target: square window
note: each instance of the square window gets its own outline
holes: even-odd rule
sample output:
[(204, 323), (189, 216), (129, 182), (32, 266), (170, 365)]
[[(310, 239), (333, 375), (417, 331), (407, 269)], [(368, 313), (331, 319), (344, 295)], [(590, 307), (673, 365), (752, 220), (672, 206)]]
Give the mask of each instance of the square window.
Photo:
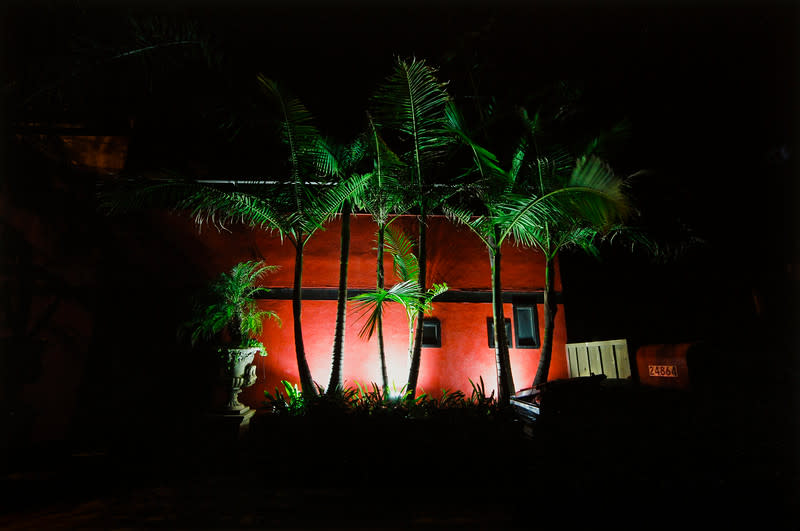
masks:
[(434, 318), (425, 318), (423, 321), (423, 328), (422, 347), (431, 348), (441, 348), (441, 324), (439, 320)]
[(524, 348), (532, 349), (539, 348), (539, 336), (537, 310), (535, 304), (524, 304), (516, 305), (516, 303), (513, 307), (516, 348), (526, 349)]
[[(495, 348), (493, 317), (487, 317), (487, 323), (488, 345), (491, 348)], [(511, 333), (512, 331), (510, 318), (505, 318), (506, 337), (510, 348), (511, 344)]]

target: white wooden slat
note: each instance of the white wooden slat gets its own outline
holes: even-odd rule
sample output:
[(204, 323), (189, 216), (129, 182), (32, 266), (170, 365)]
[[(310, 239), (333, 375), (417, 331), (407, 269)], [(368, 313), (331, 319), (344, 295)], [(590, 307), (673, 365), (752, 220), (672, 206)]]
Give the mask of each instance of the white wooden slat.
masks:
[(604, 374), (603, 367), (601, 364), (600, 355), (600, 345), (592, 345), (591, 347), (587, 346), (587, 354), (589, 361), (589, 368), (590, 374), (596, 374), (594, 375)]
[(597, 347), (600, 351), (600, 355), (604, 369), (604, 374), (609, 378), (619, 378), (619, 369), (617, 361), (616, 350), (617, 345), (612, 342), (608, 342)]
[(629, 357), (627, 345), (627, 342), (623, 342), (622, 344), (616, 347), (617, 353), (617, 361), (620, 373), (619, 378), (631, 378), (631, 370)]
[(588, 353), (586, 348), (579, 348), (578, 352), (579, 368), (579, 376), (590, 376), (590, 369)]
[(571, 345), (567, 345), (566, 349), (568, 368), (568, 374), (571, 379), (577, 374), (575, 352), (575, 348)]

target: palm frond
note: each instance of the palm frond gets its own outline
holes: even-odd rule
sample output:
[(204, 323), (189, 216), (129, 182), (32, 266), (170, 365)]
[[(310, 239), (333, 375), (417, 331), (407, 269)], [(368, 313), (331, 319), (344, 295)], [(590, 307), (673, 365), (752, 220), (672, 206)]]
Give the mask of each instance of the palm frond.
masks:
[(359, 332), (360, 337), (370, 339), (376, 329), (378, 318), (384, 313), (384, 305), (389, 302), (400, 303), (410, 315), (409, 308), (415, 308), (422, 295), (418, 282), (409, 280), (397, 284), (388, 290), (382, 289), (357, 295), (349, 299), (357, 303), (353, 309), (359, 313), (358, 319), (367, 319)]
[(446, 204), (442, 206), (442, 210), (446, 217), (452, 221), (463, 225), (467, 227), (476, 235), (488, 246), (489, 242), (487, 237), (492, 226), (492, 222), (490, 218), (483, 215), (475, 216), (471, 209), (466, 208), (450, 204)]
[(444, 131), (452, 135), (456, 138), (471, 151), (473, 163), (473, 166), (468, 173), (477, 172), (481, 179), (493, 179), (507, 182), (508, 179), (504, 171), (499, 167), (497, 157), (489, 151), (476, 143), (473, 139), (473, 134), (467, 129), (463, 116), (452, 100), (447, 102), (445, 109)]
[(314, 164), (319, 174), (327, 176), (340, 177), (345, 168), (344, 153), (344, 149), (338, 145), (325, 138), (319, 137), (313, 141), (317, 144), (310, 152), (314, 158)]
[(303, 173), (312, 170), (314, 162), (320, 158), (319, 150), (321, 150), (320, 135), (313, 123), (312, 115), (299, 99), (289, 94), (274, 81), (259, 73), (257, 79), (262, 90), (274, 103), (279, 116), (278, 121), (281, 131), (281, 138), (287, 147), (293, 180), (298, 183), (303, 181)]
[(572, 247), (581, 249), (584, 252), (594, 257), (599, 257), (600, 252), (598, 244), (601, 240), (603, 235), (597, 228), (590, 225), (579, 225), (575, 224), (567, 229), (556, 228), (551, 230), (553, 244), (548, 251), (549, 255), (553, 256), (561, 250)]
[(647, 253), (659, 260), (678, 256), (694, 245), (705, 242), (698, 238), (683, 238), (669, 242), (664, 241), (660, 241), (641, 227), (625, 225), (618, 225), (611, 228), (605, 236), (606, 240), (613, 244), (621, 242), (628, 247), (632, 252), (640, 247), (644, 248)]
[(515, 183), (519, 176), (528, 151), (528, 141), (523, 137), (515, 149), (511, 159), (510, 168), (508, 174), (511, 181)]
[(566, 195), (562, 195), (559, 200), (566, 198), (568, 206), (574, 208), (576, 214), (587, 220), (595, 226), (609, 228), (619, 219), (623, 219), (629, 214), (631, 209), (629, 199), (626, 195), (624, 181), (616, 176), (607, 164), (597, 157), (580, 157), (576, 164), (567, 187), (564, 188)]
[(408, 208), (406, 200), (407, 192), (401, 181), (401, 176), (404, 170), (403, 163), (385, 142), (371, 115), (367, 112), (368, 127), (361, 137), (365, 151), (362, 155), (362, 160), (370, 163), (369, 171), (370, 177), (368, 186), (364, 189), (364, 193), (355, 198), (358, 207), (370, 213), (375, 221), (380, 224), (384, 224), (388, 221), (390, 214), (404, 211)]
[(342, 148), (341, 153), (341, 166), (348, 169), (355, 169), (358, 165), (360, 163), (368, 158), (370, 153), (370, 145), (366, 134), (360, 134), (352, 142)]
[(413, 181), (418, 187), (423, 185), (423, 169), (440, 156), (452, 139), (443, 130), (443, 113), (449, 99), (445, 84), (439, 82), (434, 68), (425, 64), (424, 60), (413, 59), (409, 61), (398, 58), (394, 70), (385, 83), (381, 85), (373, 98), (374, 114), (378, 127), (396, 132), (410, 146), (401, 158), (413, 170)]
[(433, 309), (432, 302), (434, 298), (440, 295), (445, 292), (449, 289), (447, 284), (443, 282), (444, 283), (435, 283), (423, 294), (422, 301), (422, 308), (425, 313), (430, 313)]
[(361, 196), (370, 181), (370, 174), (353, 174), (332, 185), (318, 187), (314, 190), (308, 190), (312, 193), (305, 198), (305, 208), (301, 216), (296, 219), (295, 224), (301, 228), (309, 237), (340, 211), (344, 202)]
[(419, 264), (417, 259), (413, 252), (413, 244), (408, 236), (401, 230), (391, 227), (387, 227), (385, 231), (385, 249), (393, 257), (393, 273), (402, 281), (419, 281)]
[(601, 157), (608, 157), (618, 150), (620, 146), (627, 144), (631, 137), (632, 127), (630, 120), (626, 118), (616, 123), (590, 140), (584, 151), (585, 155), (595, 155)]
[(149, 180), (147, 181), (130, 181), (103, 188), (99, 194), (99, 209), (108, 215), (137, 211), (150, 208), (158, 208), (187, 211), (195, 223), (201, 227), (205, 224), (213, 226), (218, 230), (225, 230), (227, 224), (240, 223), (269, 230), (276, 230), (283, 236), (286, 231), (286, 216), (279, 212), (270, 200), (268, 190), (264, 189), (255, 194), (236, 190), (230, 191), (221, 186), (216, 186), (189, 180)]
[(491, 206), (492, 216), (502, 231), (495, 244), (500, 246), (510, 235), (515, 242), (528, 246), (535, 246), (540, 248), (540, 240), (542, 232), (547, 224), (555, 220), (557, 214), (552, 207), (553, 201), (547, 202), (541, 197), (513, 194), (508, 194), (503, 201)]
[(188, 210), (195, 223), (199, 226), (207, 223), (219, 229), (230, 223), (241, 223), (260, 228), (279, 231), (282, 235), (286, 233), (286, 217), (274, 210), (272, 206), (263, 198), (246, 193), (221, 191), (210, 187), (205, 187), (195, 193), (184, 198), (175, 205), (176, 209)]
[(575, 230), (590, 230), (607, 231), (630, 213), (630, 203), (624, 192), (624, 181), (617, 177), (603, 161), (595, 157), (578, 159), (567, 186), (554, 189), (539, 197), (516, 196), (496, 206), (494, 210), (504, 230), (501, 240), (510, 234), (514, 240), (524, 245), (536, 246), (548, 254), (563, 235)]
[[(538, 192), (542, 194), (548, 191), (564, 185), (568, 182), (575, 166), (575, 158), (571, 152), (564, 146), (554, 146), (545, 153), (538, 155), (532, 163), (535, 167), (533, 170), (536, 175), (540, 177)], [(532, 182), (537, 180), (531, 176)]]

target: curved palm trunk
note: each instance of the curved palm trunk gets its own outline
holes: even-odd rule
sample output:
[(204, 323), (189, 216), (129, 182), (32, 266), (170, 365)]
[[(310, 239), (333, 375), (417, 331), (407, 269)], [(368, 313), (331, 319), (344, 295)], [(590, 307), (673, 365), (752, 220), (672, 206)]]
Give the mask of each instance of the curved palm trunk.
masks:
[[(385, 350), (383, 332), (382, 314), (379, 314), (376, 322), (377, 332), (378, 352), (380, 361), (382, 381), (384, 395), (388, 395), (389, 389), (388, 374), (385, 356)], [(385, 288), (384, 269), (384, 244), (385, 224), (380, 222), (378, 227), (377, 256), (377, 289), (381, 290)]]
[(552, 352), (554, 325), (555, 318), (557, 311), (557, 305), (555, 300), (554, 285), (555, 268), (554, 267), (554, 259), (548, 257), (546, 261), (545, 274), (546, 280), (544, 294), (544, 332), (540, 357), (536, 375), (533, 382), (533, 387), (546, 382), (548, 378)]
[(332, 395), (344, 388), (343, 375), (343, 350), (345, 338), (346, 305), (347, 299), (347, 280), (349, 261), (351, 205), (349, 201), (345, 201), (342, 210), (342, 221), (340, 243), (340, 265), (335, 330), (332, 351), (332, 365), (327, 394)]
[(294, 275), (293, 296), (292, 304), (293, 314), (295, 347), (298, 369), (303, 394), (316, 396), (317, 392), (309, 368), (304, 348), (301, 320), (303, 254), (304, 244), (302, 239), (302, 235), (299, 235), (295, 244), (296, 252)]
[(500, 228), (495, 227), (495, 237), (491, 239), (492, 247), (489, 249), (492, 281), (492, 295), (493, 321), (495, 348), (495, 357), (497, 377), (498, 401), (501, 405), (508, 405), (509, 401), (515, 390), (511, 368), (508, 341), (506, 334), (504, 311), (502, 297), (501, 272), (501, 250), (495, 243)]
[[(424, 314), (423, 301), (421, 301), (420, 308), (417, 313), (416, 327), (414, 339), (407, 386), (407, 392), (409, 392), (409, 398), (415, 398), (421, 359), (421, 353), (423, 334), (423, 324)], [(425, 292), (426, 286), (426, 214), (424, 206), (421, 209), (419, 227), (418, 250), (419, 283), (421, 292)]]

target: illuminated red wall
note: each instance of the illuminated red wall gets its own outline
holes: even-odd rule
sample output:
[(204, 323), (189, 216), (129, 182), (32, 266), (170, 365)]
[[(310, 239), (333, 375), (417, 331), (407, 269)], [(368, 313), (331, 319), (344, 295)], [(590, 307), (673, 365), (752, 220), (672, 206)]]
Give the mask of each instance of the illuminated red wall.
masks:
[[(442, 330), (442, 347), (423, 349), (419, 385), (427, 392), (438, 392), (442, 389), (471, 391), (470, 379), (476, 382), (482, 377), (488, 393), (497, 388), (493, 349), (487, 345), (486, 318), (492, 315), (490, 303), (435, 302), (431, 316), (440, 319)], [(428, 239), (428, 282), (447, 282), (451, 291), (489, 291), (490, 273), (488, 254), (481, 241), (465, 228), (455, 226), (443, 218), (430, 219)], [(201, 242), (215, 252), (203, 253), (216, 262), (216, 271), (222, 271), (238, 260), (252, 258), (243, 253), (245, 243), (252, 254), (262, 255), (267, 263), (281, 265), (281, 270), (267, 278), (265, 284), (274, 288), (292, 288), (294, 250), (288, 242), (281, 245), (279, 237), (260, 233), (217, 233), (213, 231), (202, 236)], [(249, 404), (260, 404), (265, 389), (272, 391), (283, 379), (298, 384), (290, 300), (264, 300), (263, 306), (275, 311), (282, 317), (283, 327), (267, 322), (262, 339), (269, 352), (269, 357), (257, 359), (259, 379), (255, 386), (243, 392), (242, 399)], [(319, 384), (326, 386), (329, 380), (336, 305), (335, 300), (304, 300), (302, 318), (305, 347), (312, 375)], [(337, 219), (310, 240), (305, 252), (303, 288), (336, 288), (338, 280), (339, 235), (340, 223)], [(366, 341), (358, 337), (359, 323), (351, 307), (348, 312), (345, 345), (344, 374), (346, 385), (380, 383), (380, 369), (375, 339)], [(349, 276), (349, 288), (368, 289), (375, 285), (375, 225), (368, 216), (359, 215), (353, 218)], [(509, 246), (503, 249), (502, 278), (504, 291), (537, 292), (543, 289), (543, 257), (536, 251)], [(406, 382), (408, 366), (408, 329), (404, 311), (399, 306), (391, 309), (385, 319), (385, 341), (390, 380), (400, 388)], [(539, 350), (511, 348), (511, 360), (517, 390), (531, 385), (539, 359)], [(564, 349), (566, 334), (563, 307), (558, 308), (550, 379), (568, 377)], [(409, 216), (394, 222), (413, 238), (416, 232), (416, 219)], [(391, 259), (387, 257), (385, 267), (388, 287), (395, 281), (391, 268)], [(540, 339), (543, 332), (543, 309), (539, 304), (538, 313)], [(508, 318), (512, 317), (512, 303), (503, 305)], [(560, 290), (560, 279), (557, 275), (555, 289)]]

